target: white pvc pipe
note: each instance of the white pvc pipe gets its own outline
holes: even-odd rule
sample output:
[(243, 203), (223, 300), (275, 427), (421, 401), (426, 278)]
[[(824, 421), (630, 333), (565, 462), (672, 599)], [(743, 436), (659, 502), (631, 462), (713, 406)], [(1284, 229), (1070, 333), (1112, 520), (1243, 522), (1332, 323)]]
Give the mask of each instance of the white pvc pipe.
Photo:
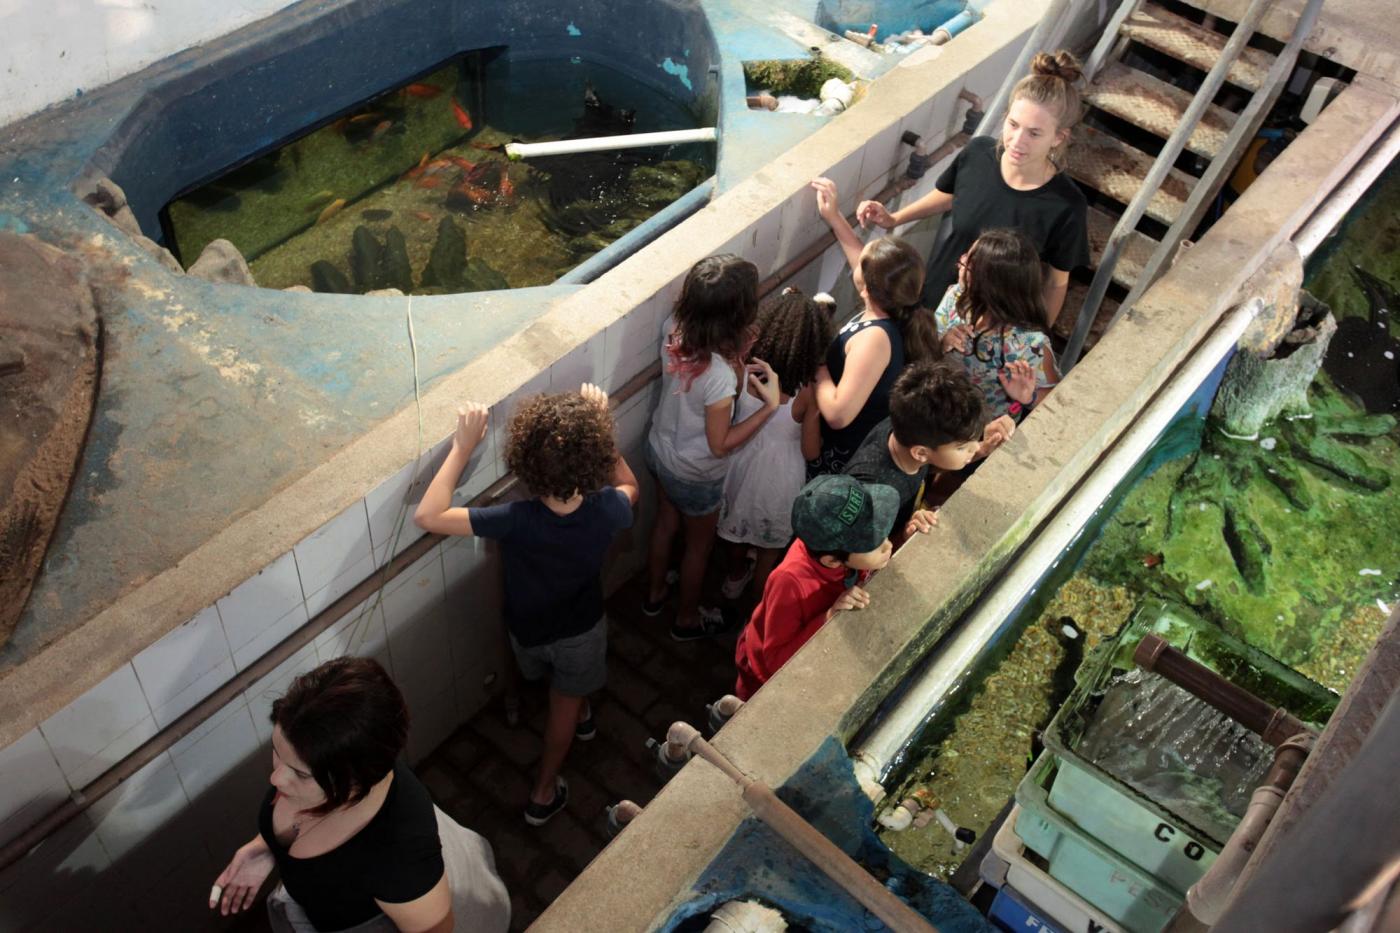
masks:
[(644, 147), (716, 141), (717, 133), (715, 126), (692, 129), (563, 140), (534, 143), (508, 143), (505, 147), (506, 155), (512, 159), (517, 159)]
[(948, 640), (937, 646), (938, 656), (896, 706), (852, 752), (857, 776), (865, 784), (884, 781), (888, 766), (915, 731), (921, 727), (932, 707), (962, 680), (998, 630), (1074, 540), (1115, 487), (1126, 477), (1215, 367), (1235, 345), (1262, 305), (1257, 299), (1226, 313), (1200, 346), (1170, 379), (1014, 562)]
[(1344, 179), (1315, 210), (1302, 227), (1294, 234), (1293, 241), (1304, 261), (1306, 261), (1400, 152), (1400, 122), (1396, 122), (1384, 133)]

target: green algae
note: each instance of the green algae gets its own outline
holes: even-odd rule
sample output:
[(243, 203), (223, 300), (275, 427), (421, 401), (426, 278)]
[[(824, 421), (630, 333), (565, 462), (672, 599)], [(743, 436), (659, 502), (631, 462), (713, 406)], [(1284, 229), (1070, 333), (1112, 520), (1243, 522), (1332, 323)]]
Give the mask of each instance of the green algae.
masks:
[(750, 91), (767, 90), (776, 95), (789, 95), (810, 99), (819, 99), (821, 86), (829, 79), (836, 78), (848, 83), (854, 81), (854, 76), (850, 70), (825, 58), (815, 57), (808, 59), (786, 60), (759, 60), (743, 62), (743, 68), (747, 86)]
[[(1099, 582), (1181, 601), (1243, 640), (1294, 667), (1307, 665), (1325, 686), (1343, 690), (1356, 665), (1359, 628), (1343, 623), (1377, 602), (1394, 601), (1400, 552), (1394, 529), (1400, 526), (1400, 494), (1389, 481), (1400, 469), (1400, 437), (1390, 416), (1366, 416), (1334, 389), (1323, 374), (1309, 390), (1313, 419), (1274, 424), (1257, 442), (1233, 439), (1208, 430), (1199, 452), (1165, 465), (1131, 492), (1087, 556), (1079, 572)], [(1330, 664), (1328, 657), (1351, 657), (1353, 662)]]
[(976, 684), (953, 711), (946, 725), (927, 738), (923, 755), (907, 769), (905, 778), (889, 799), (892, 804), (912, 795), (926, 810), (914, 826), (901, 832), (880, 829), (881, 840), (909, 864), (946, 881), (966, 855), (926, 808), (940, 807), (959, 825), (981, 834), (987, 830), (1015, 791), (1035, 750), (1034, 738), (1047, 723), (1068, 690), (1068, 680), (1081, 656), (1055, 633), (1066, 615), (1080, 623), (1083, 649), (1091, 650), (1125, 623), (1135, 603), (1123, 587), (1104, 587), (1082, 578), (1066, 583), (1012, 644), (1007, 653), (982, 665), (980, 673), (971, 678)]

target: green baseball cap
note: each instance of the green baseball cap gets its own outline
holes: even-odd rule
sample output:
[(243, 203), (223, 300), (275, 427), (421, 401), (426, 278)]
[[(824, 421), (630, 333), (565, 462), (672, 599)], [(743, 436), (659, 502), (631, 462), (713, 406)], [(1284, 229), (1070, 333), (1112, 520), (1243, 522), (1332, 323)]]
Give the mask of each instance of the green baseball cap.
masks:
[(889, 535), (900, 507), (899, 495), (893, 488), (880, 484), (865, 484), (847, 475), (823, 475), (808, 483), (799, 493), (792, 506), (791, 521), (795, 533), (811, 551), (840, 551), (863, 553), (875, 550)]

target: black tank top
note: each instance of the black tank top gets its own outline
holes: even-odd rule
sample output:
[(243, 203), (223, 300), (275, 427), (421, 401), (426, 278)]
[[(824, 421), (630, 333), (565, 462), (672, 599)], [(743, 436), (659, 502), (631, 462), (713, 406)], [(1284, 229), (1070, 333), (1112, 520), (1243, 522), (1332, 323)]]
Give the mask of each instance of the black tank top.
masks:
[(832, 428), (824, 420), (821, 425), (822, 437), (822, 451), (817, 463), (813, 464), (813, 474), (838, 473), (874, 426), (888, 417), (888, 398), (894, 383), (904, 368), (905, 359), (902, 335), (897, 323), (891, 319), (854, 320), (842, 327), (828, 349), (825, 362), (833, 381), (839, 384), (843, 376), (846, 359), (846, 345), (853, 336), (869, 327), (878, 327), (886, 333), (891, 347), (890, 360), (863, 406), (851, 423), (843, 428)]

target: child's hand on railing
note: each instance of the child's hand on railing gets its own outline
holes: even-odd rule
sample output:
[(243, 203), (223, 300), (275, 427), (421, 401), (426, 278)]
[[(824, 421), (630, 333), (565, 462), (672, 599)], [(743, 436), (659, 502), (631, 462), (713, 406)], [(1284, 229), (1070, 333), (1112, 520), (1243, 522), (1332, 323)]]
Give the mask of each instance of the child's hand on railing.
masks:
[(820, 216), (829, 223), (834, 223), (842, 219), (839, 209), (839, 198), (835, 183), (826, 177), (818, 177), (811, 182), (811, 187), (816, 191), (817, 203), (817, 209)]
[(458, 418), (453, 440), (454, 448), (469, 455), (485, 435), (489, 419), (489, 409), (484, 405), (474, 402), (469, 402), (458, 409)]
[(583, 383), (581, 387), (580, 392), (583, 398), (596, 404), (602, 409), (607, 410), (608, 406), (608, 394), (600, 387), (591, 383)]

